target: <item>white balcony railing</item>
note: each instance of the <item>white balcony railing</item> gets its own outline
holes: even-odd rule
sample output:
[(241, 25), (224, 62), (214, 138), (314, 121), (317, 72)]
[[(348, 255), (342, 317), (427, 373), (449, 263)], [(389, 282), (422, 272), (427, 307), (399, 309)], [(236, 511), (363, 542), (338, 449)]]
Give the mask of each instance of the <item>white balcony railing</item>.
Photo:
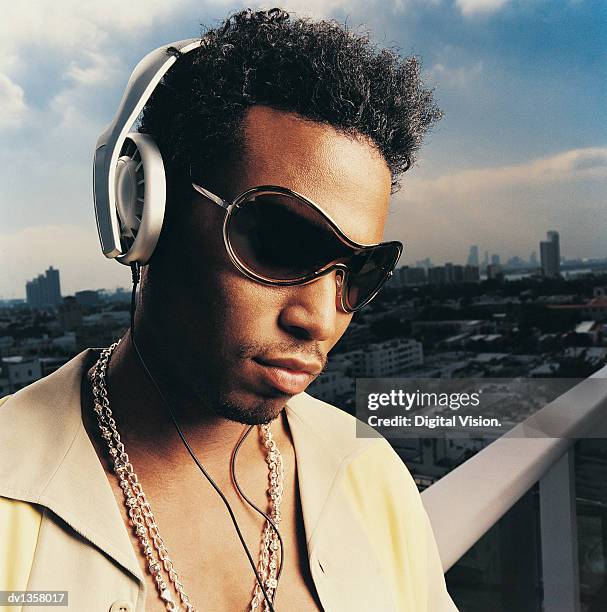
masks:
[(580, 609), (573, 461), (573, 446), (576, 440), (598, 430), (604, 432), (607, 419), (607, 368), (606, 366), (543, 408), (422, 492), (422, 500), (432, 523), (445, 572), (454, 564), (538, 481), (540, 485), (540, 529), (542, 544), (542, 569), (545, 612), (562, 611), (575, 612)]

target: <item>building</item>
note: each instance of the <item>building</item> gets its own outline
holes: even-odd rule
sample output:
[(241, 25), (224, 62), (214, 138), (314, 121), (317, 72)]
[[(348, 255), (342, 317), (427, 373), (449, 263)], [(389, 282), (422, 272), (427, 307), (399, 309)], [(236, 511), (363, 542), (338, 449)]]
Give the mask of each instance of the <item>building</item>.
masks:
[(75, 338), (76, 351), (80, 351), (90, 347), (108, 346), (122, 336), (128, 328), (130, 324), (130, 314), (128, 310), (122, 311), (106, 311), (84, 316), (82, 319), (82, 324), (76, 329)]
[(353, 320), (340, 340), (336, 347), (339, 352), (349, 351), (367, 344), (373, 340), (373, 336), (369, 325), (365, 323), (360, 323), (355, 320)]
[(421, 267), (416, 267), (402, 266), (395, 270), (393, 275), (389, 281), (389, 286), (394, 287), (417, 286), (422, 285), (426, 283), (426, 269)]
[[(13, 393), (41, 378), (41, 367), (40, 360), (36, 357), (29, 358), (22, 356), (12, 356), (2, 358), (2, 379), (8, 381), (8, 388), (1, 392), (5, 394)], [(2, 382), (3, 389), (6, 382)]]
[(379, 343), (373, 343), (361, 348), (335, 355), (332, 359), (337, 364), (347, 364), (347, 372), (349, 376), (356, 377), (380, 378), (398, 375), (409, 368), (423, 364), (423, 348), (421, 343), (411, 339), (398, 339)]
[(406, 286), (406, 282), (405, 282), (408, 266), (402, 266), (395, 269), (392, 275), (386, 283), (386, 287), (402, 287)]
[(441, 285), (446, 283), (445, 267), (441, 266), (436, 266), (438, 267), (433, 267), (428, 269), (427, 274), (428, 272), (428, 281), (430, 284)]
[(529, 263), (530, 266), (535, 268), (539, 267), (538, 266), (537, 254), (536, 251), (533, 251), (530, 256)]
[(480, 282), (480, 271), (478, 265), (475, 266), (471, 265), (465, 265), (463, 272), (463, 282)]
[(464, 280), (464, 270), (463, 266), (459, 265), (455, 265), (450, 262), (446, 262), (444, 267), (445, 271), (445, 282), (449, 284), (458, 283), (462, 283)]
[(559, 254), (559, 263), (560, 261), (560, 239), (559, 234), (556, 230), (551, 230), (547, 232), (547, 237), (548, 241), (555, 243), (557, 246)]
[(491, 265), (500, 265), (501, 261), (500, 260), (500, 256), (497, 254), (492, 254), (491, 257)]
[(586, 347), (590, 345), (596, 345), (600, 344), (603, 336), (604, 328), (604, 323), (597, 321), (589, 320), (591, 321), (583, 321), (577, 324), (574, 330), (574, 334), (569, 336), (570, 342), (567, 343), (576, 346)]
[(8, 352), (15, 344), (15, 340), (13, 336), (0, 336), (0, 356), (4, 354), (8, 354)]
[(97, 293), (101, 302), (122, 303), (130, 303), (131, 295), (130, 291), (119, 286), (114, 292), (110, 292), (104, 289), (98, 290), (97, 289)]
[(10, 394), (8, 372), (8, 367), (2, 363), (0, 359), (0, 398)]
[(487, 265), (487, 279), (494, 279), (500, 281), (504, 281), (504, 275), (503, 270), (500, 264), (492, 264)]
[(601, 297), (594, 297), (585, 303), (579, 304), (570, 304), (548, 305), (549, 310), (550, 309), (575, 312), (580, 318), (584, 320), (604, 322), (607, 321), (607, 298)]
[(410, 267), (412, 268), (407, 268), (405, 276), (405, 284), (410, 286), (421, 285), (426, 282), (426, 269), (421, 267)]
[(479, 255), (479, 247), (476, 245), (471, 245), (469, 251), (467, 262), (467, 266), (472, 266), (479, 267), (480, 262)]
[(525, 266), (525, 262), (518, 256), (514, 256), (510, 258), (509, 258), (507, 262), (505, 267), (509, 268), (510, 269), (517, 269), (524, 268)]
[(540, 241), (540, 254), (542, 275), (547, 278), (556, 278), (560, 276), (560, 241), (558, 232), (554, 231), (547, 231), (547, 241)]
[(309, 385), (306, 392), (324, 401), (335, 403), (341, 403), (340, 400), (348, 396), (354, 397), (355, 391), (355, 382), (354, 378), (350, 377), (347, 372), (350, 366), (348, 360), (335, 360), (331, 359), (326, 370)]
[(59, 271), (50, 266), (46, 271), (44, 275), (40, 274), (37, 278), (31, 280), (26, 283), (26, 289), (27, 303), (30, 308), (39, 309), (50, 307), (57, 307), (61, 303), (61, 299)]
[(487, 320), (438, 320), (434, 318), (430, 320), (417, 320), (412, 322), (412, 329), (414, 334), (428, 330), (433, 331), (443, 331), (446, 333), (464, 333), (468, 335), (478, 333), (493, 333), (496, 328), (495, 322)]
[(58, 318), (62, 331), (72, 331), (79, 327), (82, 323), (83, 317), (83, 310), (81, 305), (74, 296), (68, 296), (63, 299), (63, 303), (59, 305), (58, 314)]
[(98, 291), (94, 290), (83, 290), (75, 293), (75, 298), (78, 303), (83, 306), (96, 306), (100, 304), (100, 299)]

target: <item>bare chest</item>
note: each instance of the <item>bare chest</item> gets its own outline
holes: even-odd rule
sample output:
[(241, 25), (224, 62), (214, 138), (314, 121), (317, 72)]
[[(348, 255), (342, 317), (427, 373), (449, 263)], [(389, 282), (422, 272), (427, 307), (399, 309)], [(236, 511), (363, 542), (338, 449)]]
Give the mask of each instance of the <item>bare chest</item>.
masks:
[[(256, 580), (255, 575), (224, 504), (210, 489), (201, 495), (180, 496), (169, 490), (164, 491), (151, 489), (146, 494), (177, 578), (196, 610), (206, 612), (249, 611), (255, 594)], [(298, 610), (302, 612), (322, 610), (309, 569), (308, 555), (295, 469), (286, 481), (281, 508), (280, 532), (283, 542), (283, 567), (274, 601), (274, 611)], [(246, 505), (234, 489), (227, 487), (224, 492), (234, 512), (243, 538), (257, 569), (263, 549), (262, 534), (266, 520)], [(146, 563), (141, 544), (129, 519), (122, 492), (115, 476), (108, 475), (115, 496), (145, 578), (146, 588), (146, 612), (160, 612), (166, 610), (166, 605), (160, 598), (156, 582)], [(257, 505), (265, 510), (263, 490), (256, 486), (257, 494), (249, 495)], [(163, 571), (164, 582), (170, 584), (170, 577)], [(259, 609), (264, 611), (262, 595)], [(170, 589), (176, 601), (178, 595)]]

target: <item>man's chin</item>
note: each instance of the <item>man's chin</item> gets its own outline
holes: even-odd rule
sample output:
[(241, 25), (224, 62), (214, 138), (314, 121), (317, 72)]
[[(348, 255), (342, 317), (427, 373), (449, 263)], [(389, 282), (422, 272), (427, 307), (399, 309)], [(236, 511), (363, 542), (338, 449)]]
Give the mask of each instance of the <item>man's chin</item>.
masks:
[(217, 403), (214, 407), (215, 412), (222, 417), (244, 424), (251, 425), (257, 425), (271, 422), (278, 416), (284, 407), (288, 398), (284, 398), (280, 400), (276, 398), (260, 400), (254, 403), (248, 404), (226, 401)]

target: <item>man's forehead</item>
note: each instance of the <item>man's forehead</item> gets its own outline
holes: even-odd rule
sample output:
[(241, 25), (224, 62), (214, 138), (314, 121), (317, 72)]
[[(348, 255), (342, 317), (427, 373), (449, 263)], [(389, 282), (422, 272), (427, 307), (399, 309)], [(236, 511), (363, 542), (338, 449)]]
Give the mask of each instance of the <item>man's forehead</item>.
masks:
[(238, 179), (238, 190), (264, 184), (279, 185), (299, 192), (313, 200), (330, 214), (348, 236), (357, 242), (368, 243), (381, 241), (390, 196), (391, 174), (384, 159), (374, 146), (361, 139), (346, 135), (327, 125), (299, 118), (295, 115), (260, 106), (250, 108), (244, 121), (245, 150), (242, 162), (242, 172)]

